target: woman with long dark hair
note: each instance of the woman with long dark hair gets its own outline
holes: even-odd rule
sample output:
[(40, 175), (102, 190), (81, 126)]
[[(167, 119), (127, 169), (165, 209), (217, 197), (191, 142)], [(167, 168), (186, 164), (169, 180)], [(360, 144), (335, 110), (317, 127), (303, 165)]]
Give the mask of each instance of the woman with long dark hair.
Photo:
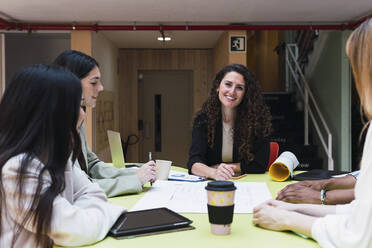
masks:
[[(354, 192), (355, 198), (350, 204), (330, 205), (300, 204), (293, 204), (275, 200), (271, 200), (255, 208), (253, 218), (253, 223), (261, 227), (278, 231), (289, 230), (302, 233), (313, 238), (323, 247), (344, 247), (357, 248), (371, 247), (372, 243), (372, 204), (371, 191), (372, 169), (372, 129), (370, 125), (372, 118), (372, 19), (369, 18), (353, 31), (347, 41), (346, 46), (346, 53), (350, 61), (355, 81), (357, 91), (360, 98), (363, 111), (368, 120), (363, 131), (368, 130), (366, 136), (361, 163), (360, 164), (361, 169), (356, 183)], [(324, 191), (321, 196), (324, 200), (326, 192)]]
[(195, 118), (192, 136), (192, 144), (189, 153), (188, 169), (190, 173), (218, 180), (226, 180), (240, 173), (264, 173), (266, 169), (269, 157), (269, 143), (267, 139), (271, 131), (271, 116), (268, 108), (265, 104), (261, 93), (259, 84), (253, 74), (245, 66), (238, 64), (232, 64), (225, 67), (218, 72), (213, 82), (213, 85), (208, 98)]
[(0, 207), (1, 211), (0, 226), (0, 247), (52, 247), (53, 243), (68, 246), (89, 244), (103, 239), (117, 218), (125, 209), (109, 203), (103, 191), (95, 184), (91, 183), (80, 169), (73, 165), (81, 148), (80, 139), (77, 130), (82, 90), (80, 80), (68, 71), (60, 68), (41, 65), (36, 65), (23, 68), (15, 75), (6, 89), (0, 104), (0, 166), (1, 170), (0, 185)]
[[(149, 181), (155, 181), (156, 179), (155, 163), (151, 161), (143, 165), (137, 170), (132, 168), (126, 169), (122, 168), (118, 168), (108, 165), (102, 161), (90, 150), (86, 140), (84, 124), (80, 130), (80, 134), (82, 145), (82, 150), (87, 167), (86, 171), (93, 181), (99, 184), (102, 189), (106, 192), (107, 196), (111, 197), (125, 194), (142, 192), (142, 185)], [(67, 50), (62, 53), (55, 59), (54, 64), (67, 68), (81, 80), (83, 92), (83, 106), (95, 108), (99, 92), (103, 90), (103, 86), (101, 80), (101, 75), (98, 62), (93, 58), (81, 52), (73, 50)]]

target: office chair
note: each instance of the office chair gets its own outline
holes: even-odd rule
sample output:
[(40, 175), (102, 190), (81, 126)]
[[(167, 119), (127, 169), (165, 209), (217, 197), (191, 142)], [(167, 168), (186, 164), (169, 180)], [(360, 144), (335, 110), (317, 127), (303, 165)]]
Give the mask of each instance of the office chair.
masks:
[(276, 159), (278, 156), (279, 150), (279, 146), (277, 142), (270, 142), (270, 150), (269, 161), (267, 166), (266, 171), (268, 171), (271, 165)]

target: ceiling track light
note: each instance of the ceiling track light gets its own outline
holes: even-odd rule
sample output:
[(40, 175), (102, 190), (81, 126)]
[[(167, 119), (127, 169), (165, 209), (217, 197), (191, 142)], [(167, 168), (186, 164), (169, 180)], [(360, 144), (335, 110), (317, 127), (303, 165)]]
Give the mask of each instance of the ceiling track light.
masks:
[(160, 41), (171, 41), (171, 37), (166, 36), (164, 37), (161, 36), (157, 37), (157, 40)]
[(162, 25), (160, 25), (160, 32), (161, 36), (157, 37), (158, 42), (159, 41), (163, 41), (163, 42), (167, 41), (171, 41), (171, 37), (167, 36), (165, 36), (164, 31)]

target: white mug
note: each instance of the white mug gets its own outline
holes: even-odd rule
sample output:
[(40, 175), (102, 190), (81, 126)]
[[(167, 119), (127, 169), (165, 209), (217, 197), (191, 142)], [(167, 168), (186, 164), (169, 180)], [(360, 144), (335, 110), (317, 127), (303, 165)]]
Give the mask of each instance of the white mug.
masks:
[(169, 172), (171, 167), (172, 161), (164, 160), (156, 160), (156, 172), (157, 180), (168, 180)]

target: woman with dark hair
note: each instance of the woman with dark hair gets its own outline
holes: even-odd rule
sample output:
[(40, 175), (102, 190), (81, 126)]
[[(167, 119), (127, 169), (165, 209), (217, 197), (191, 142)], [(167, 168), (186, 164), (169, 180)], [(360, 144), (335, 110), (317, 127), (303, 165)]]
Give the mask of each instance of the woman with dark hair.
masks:
[[(82, 150), (87, 167), (87, 173), (93, 181), (99, 184), (102, 189), (106, 192), (107, 196), (111, 197), (125, 194), (142, 192), (142, 185), (149, 181), (154, 182), (156, 179), (155, 163), (151, 161), (141, 166), (139, 169), (131, 168), (126, 169), (122, 168), (118, 168), (108, 165), (103, 162), (90, 150), (86, 140), (84, 124), (80, 130), (80, 134), (82, 145)], [(81, 52), (73, 50), (67, 50), (62, 53), (55, 59), (54, 64), (67, 68), (81, 80), (83, 92), (83, 106), (95, 108), (99, 92), (103, 90), (99, 65), (95, 59)]]
[(105, 194), (97, 185), (90, 182), (81, 170), (77, 166), (73, 166), (81, 147), (80, 139), (77, 130), (82, 90), (80, 80), (67, 70), (41, 65), (36, 65), (24, 68), (15, 75), (6, 90), (0, 104), (0, 166), (1, 170), (0, 185), (0, 208), (1, 212), (0, 225), (0, 247), (50, 247), (54, 244), (73, 246), (93, 243), (104, 238), (119, 215), (125, 210), (121, 207), (107, 202)]
[(238, 64), (232, 64), (225, 67), (217, 73), (209, 97), (195, 117), (192, 135), (192, 144), (189, 153), (189, 158), (188, 165), (189, 173), (219, 180), (227, 180), (240, 173), (244, 174), (249, 173), (264, 173), (266, 169), (269, 157), (269, 143), (267, 139), (271, 131), (271, 116), (268, 108), (265, 104), (261, 94), (259, 84), (253, 74), (245, 66)]
[[(256, 207), (253, 214), (253, 223), (261, 227), (277, 231), (293, 231), (302, 233), (316, 240), (321, 247), (366, 248), (372, 246), (372, 204), (371, 191), (372, 169), (372, 129), (370, 123), (372, 119), (372, 18), (369, 18), (353, 31), (349, 37), (346, 44), (346, 53), (349, 58), (355, 81), (356, 88), (360, 99), (362, 109), (368, 121), (362, 131), (368, 130), (366, 135), (360, 167), (361, 167), (360, 173), (356, 182), (354, 192), (355, 198), (350, 204), (330, 205), (304, 204), (293, 204), (275, 200), (271, 200)], [(325, 191), (322, 197), (325, 198)]]

